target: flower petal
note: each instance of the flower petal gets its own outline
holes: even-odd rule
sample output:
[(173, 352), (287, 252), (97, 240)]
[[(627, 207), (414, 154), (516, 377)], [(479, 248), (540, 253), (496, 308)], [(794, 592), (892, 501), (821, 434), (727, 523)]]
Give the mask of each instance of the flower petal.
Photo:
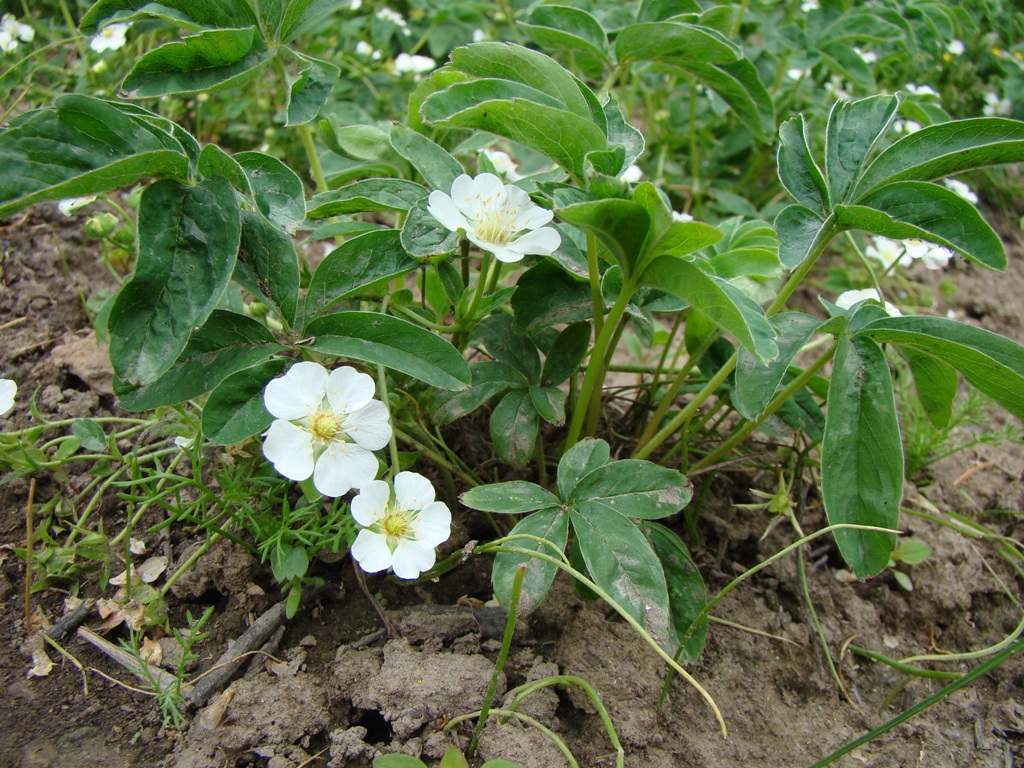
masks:
[(430, 569), (435, 564), (436, 556), (434, 548), (421, 542), (407, 539), (401, 539), (392, 555), (392, 567), (396, 576), (405, 579), (413, 579), (418, 577), (422, 572)]
[(371, 400), (367, 405), (354, 413), (348, 415), (342, 420), (341, 429), (346, 434), (359, 446), (369, 451), (379, 450), (388, 444), (392, 435), (392, 429), (389, 422), (389, 414), (384, 403), (378, 400)]
[(507, 200), (506, 186), (498, 176), (490, 173), (481, 173), (472, 180), (475, 190), (475, 208), (479, 213), (476, 219), (478, 223), (481, 217), (504, 211)]
[(343, 366), (332, 371), (327, 379), (326, 388), (326, 396), (331, 407), (335, 414), (340, 417), (359, 410), (372, 400), (376, 390), (372, 377), (349, 366)]
[(551, 227), (542, 227), (525, 233), (513, 241), (507, 244), (506, 248), (514, 253), (525, 255), (549, 255), (561, 245), (561, 237), (558, 231)]
[(393, 556), (385, 536), (368, 530), (361, 530), (351, 548), (351, 553), (354, 559), (358, 562), (361, 569), (368, 573), (375, 573), (386, 569), (392, 565)]
[(0, 379), (0, 416), (4, 415), (13, 408), (18, 387), (15, 381), (8, 379)]
[(357, 445), (336, 440), (331, 442), (317, 460), (313, 472), (313, 482), (316, 489), (326, 496), (335, 497), (343, 495), (353, 488), (360, 489), (375, 480), (380, 465), (375, 456)]
[(450, 231), (455, 232), (460, 230), (464, 231), (470, 228), (468, 221), (456, 206), (451, 197), (442, 192), (434, 190), (429, 196), (427, 210), (439, 223)]
[(520, 188), (510, 184), (506, 189), (508, 196), (508, 211), (512, 218), (512, 227), (514, 231), (535, 229), (549, 223), (553, 218), (553, 212), (533, 203), (526, 192)]
[(424, 507), (413, 523), (414, 538), (434, 548), (447, 540), (451, 534), (451, 512), (443, 502), (432, 502)]
[(479, 207), (475, 183), (473, 178), (466, 174), (461, 174), (453, 183), (450, 198), (454, 207), (467, 221), (475, 219), (479, 211)]
[(350, 511), (355, 521), (361, 526), (370, 527), (379, 521), (386, 515), (391, 493), (390, 488), (386, 482), (376, 480), (363, 486), (358, 495), (353, 498), (350, 504)]
[(398, 472), (394, 479), (395, 496), (398, 507), (407, 511), (420, 511), (435, 500), (435, 491), (429, 480), (420, 474), (409, 471)]
[(328, 372), (324, 367), (316, 363), (303, 361), (293, 365), (284, 376), (273, 380), (267, 386), (264, 393), (264, 405), (272, 415), (279, 419), (294, 420), (307, 417), (321, 406), (328, 380)]
[(314, 470), (314, 459), (311, 433), (285, 420), (279, 419), (272, 423), (265, 435), (263, 446), (264, 456), (273, 463), (276, 470), (282, 475), (292, 480), (301, 481), (310, 477)]

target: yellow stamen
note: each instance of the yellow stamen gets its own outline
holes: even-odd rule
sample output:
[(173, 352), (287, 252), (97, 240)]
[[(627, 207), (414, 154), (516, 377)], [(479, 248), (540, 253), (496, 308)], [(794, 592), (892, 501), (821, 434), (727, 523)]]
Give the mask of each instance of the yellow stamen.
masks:
[(312, 415), (311, 422), (311, 431), (317, 439), (327, 442), (336, 438), (340, 431), (340, 423), (338, 418), (333, 413), (327, 412), (317, 412)]

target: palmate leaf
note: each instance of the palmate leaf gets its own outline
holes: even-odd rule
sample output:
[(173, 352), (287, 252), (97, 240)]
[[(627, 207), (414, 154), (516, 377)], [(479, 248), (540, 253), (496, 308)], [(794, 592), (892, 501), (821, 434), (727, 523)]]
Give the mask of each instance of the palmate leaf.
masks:
[(349, 213), (359, 213), (371, 211), (407, 211), (430, 193), (423, 185), (403, 179), (367, 179), (352, 183), (338, 189), (316, 195), (310, 199), (307, 213), (312, 218), (322, 218)]
[(198, 29), (203, 27), (220, 28), (243, 27), (257, 24), (257, 19), (249, 3), (244, 0), (162, 0), (155, 2), (148, 0), (98, 0), (82, 18), (79, 28), (83, 35), (92, 36), (103, 26), (115, 22), (124, 22), (149, 17), (165, 19), (185, 28)]
[(460, 501), (466, 506), (474, 510), (502, 514), (522, 514), (560, 505), (560, 500), (550, 492), (533, 483), (519, 480), (478, 486), (462, 494)]
[[(496, 555), (492, 571), (492, 583), (495, 597), (503, 606), (509, 606), (511, 597), (513, 580), (518, 567), (525, 563), (528, 567), (521, 586), (519, 610), (525, 615), (539, 607), (546, 597), (557, 572), (557, 566), (526, 555), (501, 552)], [(553, 547), (534, 540), (522, 539), (513, 540), (510, 544), (523, 549), (534, 551), (554, 557), (558, 556), (554, 548), (564, 550), (568, 540), (568, 511), (559, 506), (551, 506), (536, 511), (518, 522), (509, 535), (529, 535), (550, 542)]]
[(335, 11), (352, 7), (350, 0), (290, 0), (286, 7), (277, 38), (281, 44), (287, 44), (306, 32), (310, 31)]
[(175, 136), (172, 123), (137, 107), (121, 106), (88, 96), (66, 95), (57, 98), (54, 106), (25, 114), (11, 121), (10, 127), (0, 133), (0, 162), (3, 168), (3, 181), (0, 185), (0, 218), (38, 202), (102, 192), (133, 183), (144, 177), (168, 178), (186, 182), (190, 174), (190, 161), (187, 149)]
[(317, 117), (320, 109), (331, 95), (340, 75), (340, 70), (335, 64), (301, 54), (286, 48), (281, 50), (286, 51), (299, 62), (299, 73), (294, 79), (289, 78), (289, 87), (286, 108), (286, 126), (302, 125), (312, 121)]
[(690, 636), (679, 658), (685, 661), (696, 661), (705, 645), (708, 621), (706, 616), (691, 631), (691, 624), (703, 610), (707, 602), (705, 585), (698, 569), (686, 546), (672, 530), (657, 523), (647, 521), (642, 524), (642, 529), (650, 542), (662, 565), (668, 587), (671, 621), (677, 637), (681, 640), (689, 632)]
[(448, 193), (455, 179), (464, 172), (460, 163), (443, 148), (427, 137), (396, 122), (392, 126), (390, 132), (390, 142), (395, 151), (407, 160), (421, 174), (428, 185), (435, 189)]
[(811, 155), (808, 142), (806, 125), (801, 114), (781, 124), (779, 131), (779, 147), (777, 155), (778, 175), (787, 192), (799, 203), (808, 208), (819, 216), (824, 216), (830, 208), (828, 188), (822, 173)]
[(544, 5), (536, 7), (531, 13), (527, 23), (520, 23), (537, 45), (549, 50), (570, 52), (597, 62), (605, 68), (609, 65), (609, 52), (607, 36), (601, 24), (589, 13), (580, 9), (562, 5)]
[(846, 202), (850, 199), (854, 186), (876, 145), (880, 142), (899, 107), (899, 98), (895, 96), (873, 96), (855, 101), (837, 101), (830, 113), (826, 129), (825, 172), (831, 200), (834, 204)]
[(526, 389), (519, 389), (507, 393), (495, 407), (490, 417), (490, 432), (495, 451), (499, 458), (515, 466), (525, 466), (534, 453), (536, 443), (539, 432), (539, 415)]
[(297, 174), (281, 161), (274, 157), (260, 152), (249, 151), (234, 153), (233, 158), (237, 161), (247, 175), (254, 200), (259, 211), (271, 222), (288, 232), (294, 232), (304, 221), (306, 213), (303, 186)]
[(689, 501), (692, 495), (692, 486), (685, 476), (677, 471), (642, 460), (622, 460), (607, 463), (594, 469), (582, 477), (576, 484), (568, 498), (569, 503), (603, 506), (628, 517), (650, 519), (662, 518), (680, 511)]
[(242, 226), (241, 241), (232, 279), (257, 298), (274, 308), (289, 325), (295, 323), (300, 282), (300, 267), (292, 238), (255, 211), (241, 211)]

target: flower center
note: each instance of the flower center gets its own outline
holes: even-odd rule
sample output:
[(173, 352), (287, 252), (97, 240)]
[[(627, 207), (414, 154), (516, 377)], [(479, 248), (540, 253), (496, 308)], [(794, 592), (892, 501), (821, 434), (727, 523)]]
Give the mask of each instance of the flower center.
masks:
[(333, 413), (318, 411), (313, 414), (311, 418), (311, 425), (310, 429), (315, 438), (325, 442), (329, 442), (337, 437), (340, 431), (340, 421)]
[(516, 209), (495, 211), (483, 206), (483, 210), (475, 223), (475, 231), (478, 237), (486, 242), (498, 245), (504, 245), (511, 239), (516, 230), (513, 224), (516, 213)]
[(410, 538), (413, 519), (413, 516), (404, 510), (389, 507), (388, 512), (380, 522), (381, 530), (390, 540)]

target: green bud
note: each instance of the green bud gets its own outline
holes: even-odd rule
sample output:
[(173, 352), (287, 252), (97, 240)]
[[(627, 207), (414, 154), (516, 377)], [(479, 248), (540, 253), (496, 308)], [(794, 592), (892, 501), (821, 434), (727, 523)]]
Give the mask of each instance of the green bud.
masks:
[(259, 301), (253, 301), (246, 306), (246, 313), (255, 318), (258, 318), (267, 315), (270, 309), (268, 305)]
[(118, 218), (109, 212), (102, 212), (91, 217), (86, 221), (85, 228), (85, 232), (87, 236), (99, 239), (107, 236), (114, 232), (118, 225)]
[(133, 247), (135, 240), (135, 231), (133, 226), (129, 225), (124, 225), (117, 229), (112, 236), (112, 240), (116, 243), (126, 248)]

